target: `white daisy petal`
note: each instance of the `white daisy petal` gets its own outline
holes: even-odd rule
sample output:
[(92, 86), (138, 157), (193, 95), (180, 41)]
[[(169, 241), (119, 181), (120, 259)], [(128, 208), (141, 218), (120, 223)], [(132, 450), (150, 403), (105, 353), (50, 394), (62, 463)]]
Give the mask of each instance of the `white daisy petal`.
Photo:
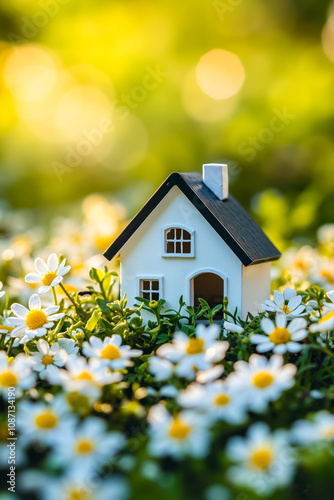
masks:
[(276, 316), (276, 326), (279, 328), (285, 328), (287, 323), (287, 318), (285, 314), (283, 313), (277, 313)]
[(39, 286), (38, 293), (41, 294), (47, 293), (51, 290), (51, 286), (41, 286), (40, 288)]
[(275, 345), (273, 352), (276, 354), (285, 354), (287, 351), (287, 344), (278, 344), (280, 345)]
[(29, 308), (30, 310), (37, 309), (41, 309), (41, 300), (39, 296), (40, 295), (34, 294), (30, 297), (29, 302)]
[(274, 296), (273, 298), (274, 302), (280, 309), (283, 308), (284, 303), (284, 299), (283, 295), (280, 291), (276, 290), (274, 292)]
[(71, 268), (71, 266), (66, 266), (62, 269), (59, 269), (58, 267), (58, 274), (59, 276), (63, 276), (69, 272)]
[(11, 309), (12, 311), (18, 318), (25, 319), (27, 315), (29, 312), (29, 310), (23, 306), (17, 303), (13, 303), (15, 304), (12, 304)]
[(59, 275), (59, 271), (61, 271), (64, 267), (66, 262), (66, 258), (64, 258), (59, 265), (57, 271)]
[(47, 316), (48, 316), (55, 313), (59, 310), (59, 306), (58, 305), (55, 305), (51, 306), (46, 307), (48, 308), (43, 309), (43, 311), (46, 315)]
[(56, 253), (53, 253), (48, 257), (47, 266), (50, 272), (54, 272), (57, 268), (59, 263), (59, 261), (58, 257)]
[(39, 273), (42, 275), (44, 275), (48, 273), (48, 269), (45, 263), (40, 257), (36, 258), (34, 264), (37, 271)]
[(296, 296), (291, 298), (288, 303), (288, 308), (292, 311), (293, 311), (300, 305), (302, 301), (302, 297), (299, 295)]
[(274, 346), (275, 345), (271, 342), (263, 342), (265, 343), (258, 344), (256, 349), (258, 353), (259, 352), (262, 353), (270, 351)]
[(293, 333), (301, 329), (304, 329), (307, 325), (307, 321), (303, 318), (296, 318), (292, 320), (288, 327), (288, 331), (291, 333)]
[(62, 276), (56, 276), (58, 277), (54, 278), (51, 284), (52, 287), (53, 285), (53, 287), (58, 285), (63, 279)]
[(39, 339), (37, 343), (37, 347), (40, 352), (45, 355), (46, 354), (48, 353), (49, 349), (49, 345), (47, 341), (42, 339)]
[(21, 336), (23, 332), (27, 329), (26, 324), (18, 326), (11, 332), (11, 337), (16, 337)]
[(307, 336), (307, 331), (308, 330), (304, 329), (292, 333), (291, 335), (291, 339), (294, 341), (299, 341), (304, 340)]
[(263, 318), (261, 321), (261, 328), (265, 334), (269, 335), (274, 331), (275, 327), (274, 323), (268, 318)]
[(264, 335), (258, 334), (254, 334), (249, 337), (249, 338), (251, 342), (255, 344), (259, 344), (264, 342), (268, 342), (268, 337)]
[(7, 325), (7, 326), (11, 326), (11, 327), (15, 326), (26, 325), (26, 320), (21, 318), (14, 317), (10, 317), (9, 319), (8, 317), (6, 321)]
[(294, 342), (288, 342), (287, 345), (288, 350), (292, 353), (296, 353), (301, 351), (302, 349), (302, 345)]
[(47, 317), (48, 321), (54, 321), (62, 318), (65, 314), (63, 313), (59, 313), (57, 314), (53, 314)]
[(41, 280), (41, 276), (39, 274), (35, 273), (31, 272), (33, 273), (28, 273), (25, 277), (25, 282), (28, 283), (39, 283)]
[(306, 309), (304, 304), (299, 305), (291, 314), (290, 312), (291, 316), (298, 316), (305, 312), (305, 308)]
[(283, 296), (285, 301), (289, 301), (294, 297), (295, 297), (297, 293), (295, 289), (290, 288), (286, 288), (283, 292)]
[(54, 326), (54, 323), (52, 322), (48, 322), (44, 324), (43, 327), (46, 328), (50, 328)]
[(40, 337), (46, 334), (47, 333), (47, 329), (42, 327), (43, 328), (39, 328), (35, 330), (36, 335)]

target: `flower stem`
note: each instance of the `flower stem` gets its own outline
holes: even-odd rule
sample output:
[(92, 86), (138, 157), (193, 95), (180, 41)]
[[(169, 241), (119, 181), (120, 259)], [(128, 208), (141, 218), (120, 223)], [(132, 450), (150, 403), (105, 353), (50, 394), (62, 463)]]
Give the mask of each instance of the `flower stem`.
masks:
[(7, 356), (9, 357), (11, 349), (15, 339), (16, 338), (12, 337), (9, 344), (7, 351)]
[(80, 317), (84, 315), (84, 312), (80, 306), (81, 305), (76, 304), (76, 303), (72, 297), (69, 294), (66, 289), (61, 282), (59, 285), (67, 297), (71, 302), (75, 308)]
[(65, 287), (64, 287), (62, 283), (59, 283), (59, 285), (67, 297), (77, 310), (78, 306), (73, 299), (69, 294)]
[(53, 297), (54, 295), (54, 301), (55, 305), (58, 305), (56, 292), (55, 287), (52, 287)]

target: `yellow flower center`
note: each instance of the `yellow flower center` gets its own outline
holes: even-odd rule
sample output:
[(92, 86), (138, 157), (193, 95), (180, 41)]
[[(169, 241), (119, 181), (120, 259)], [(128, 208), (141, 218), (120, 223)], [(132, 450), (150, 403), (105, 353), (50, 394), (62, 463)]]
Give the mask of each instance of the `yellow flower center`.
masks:
[(41, 281), (44, 286), (50, 286), (53, 280), (57, 277), (57, 273), (55, 272), (47, 272), (49, 273), (45, 274)]
[(291, 339), (291, 335), (287, 329), (288, 328), (283, 328), (275, 327), (274, 331), (269, 335), (269, 337), (270, 341), (277, 345), (280, 344), (284, 344), (288, 343)]
[(264, 389), (271, 385), (273, 383), (274, 379), (273, 375), (271, 373), (263, 371), (259, 371), (253, 375), (253, 380), (252, 378), (253, 383), (256, 387), (260, 389)]
[(319, 319), (319, 323), (322, 323), (329, 320), (330, 318), (331, 320), (334, 316), (334, 310), (326, 314), (321, 318)]
[(328, 269), (323, 269), (319, 274), (329, 282), (327, 283), (334, 284), (334, 275), (332, 271)]
[(42, 327), (48, 322), (46, 314), (41, 310), (35, 309), (33, 310), (32, 310), (27, 314), (26, 321), (27, 326), (32, 330), (35, 330)]
[(79, 380), (82, 380), (93, 381), (93, 378), (91, 374), (87, 371), (83, 371), (81, 374), (76, 377), (78, 381)]
[(53, 364), (53, 357), (50, 355), (44, 355), (41, 359), (42, 362), (45, 366)]
[(223, 406), (227, 405), (230, 401), (230, 397), (225, 394), (219, 394), (215, 399), (215, 404), (218, 406)]
[(107, 344), (101, 352), (101, 358), (103, 359), (114, 360), (120, 358), (120, 352), (118, 348), (112, 344)]
[(78, 454), (87, 454), (91, 453), (94, 449), (94, 445), (92, 441), (86, 440), (81, 440), (77, 443), (76, 450)]
[(3, 331), (7, 331), (5, 332), (11, 333), (13, 331), (14, 327), (7, 326), (3, 325), (0, 325), (0, 332)]
[(264, 470), (268, 469), (272, 461), (272, 452), (268, 449), (258, 449), (260, 450), (255, 451), (250, 458), (250, 462), (252, 466), (259, 469)]
[(190, 431), (190, 426), (189, 426), (184, 423), (178, 418), (174, 418), (171, 425), (169, 433), (172, 438), (181, 440), (186, 438), (188, 435)]
[(295, 263), (294, 263), (297, 268), (303, 271), (304, 271), (308, 270), (310, 266), (309, 265), (307, 262), (301, 259), (300, 260), (296, 260)]
[(187, 354), (192, 355), (198, 354), (202, 352), (203, 352), (204, 342), (202, 339), (196, 338), (193, 338), (189, 339), (188, 345), (186, 349)]
[(9, 371), (5, 371), (0, 374), (0, 385), (4, 387), (12, 387), (17, 385), (17, 378), (15, 374), (8, 370)]
[(52, 411), (47, 411), (45, 412), (40, 414), (35, 418), (35, 422), (36, 426), (42, 429), (50, 429), (54, 428), (57, 424), (58, 420), (57, 418)]
[(86, 490), (75, 489), (71, 489), (64, 498), (64, 500), (88, 500), (91, 498), (91, 494)]
[(323, 432), (321, 434), (324, 439), (329, 439), (329, 440), (334, 438), (334, 426), (324, 429)]
[(291, 313), (292, 312), (285, 303), (282, 308), (279, 309), (281, 310), (287, 315)]

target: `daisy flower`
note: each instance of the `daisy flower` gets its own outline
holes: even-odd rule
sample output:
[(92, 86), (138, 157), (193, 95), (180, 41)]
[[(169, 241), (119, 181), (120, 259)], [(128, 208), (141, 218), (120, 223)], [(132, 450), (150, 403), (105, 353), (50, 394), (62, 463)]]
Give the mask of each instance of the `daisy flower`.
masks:
[(44, 445), (53, 445), (57, 442), (66, 429), (75, 418), (69, 413), (68, 408), (64, 401), (61, 397), (55, 397), (50, 404), (39, 402), (33, 403), (29, 401), (23, 401), (18, 405), (17, 420), (17, 427), (20, 433), (20, 440), (22, 445), (25, 446), (36, 440)]
[(180, 393), (177, 399), (178, 404), (184, 408), (191, 408), (206, 414), (214, 421), (218, 420), (222, 420), (232, 424), (238, 424), (242, 423), (247, 419), (245, 402), (242, 395), (230, 388), (226, 381), (218, 380), (210, 384), (204, 385), (193, 383)]
[(41, 500), (107, 500), (127, 500), (129, 491), (128, 486), (124, 479), (113, 474), (112, 478), (103, 479), (92, 472), (83, 481), (82, 477), (67, 473), (62, 476), (51, 476), (35, 470), (29, 470), (20, 475), (21, 491), (28, 492), (34, 491)]
[(300, 445), (305, 446), (319, 442), (334, 442), (334, 415), (326, 411), (321, 411), (315, 414), (313, 421), (305, 420), (296, 421), (292, 429), (292, 438)]
[(33, 369), (38, 372), (41, 379), (45, 379), (49, 373), (53, 371), (57, 371), (59, 367), (63, 367), (69, 355), (66, 353), (65, 349), (60, 348), (60, 344), (56, 342), (51, 347), (46, 340), (39, 339), (37, 343), (38, 353), (31, 353), (32, 357)]
[(62, 385), (67, 392), (73, 393), (77, 393), (97, 398), (100, 394), (103, 386), (119, 382), (124, 377), (119, 373), (113, 373), (104, 365), (98, 360), (92, 360), (89, 362), (83, 357), (70, 357), (66, 363), (67, 370), (60, 370), (48, 374), (47, 379), (49, 383), (57, 385)]
[(256, 354), (252, 354), (249, 359), (248, 363), (244, 361), (237, 361), (234, 365), (234, 371), (228, 376), (226, 380), (233, 390), (238, 391), (242, 394), (249, 407), (255, 411), (261, 412), (265, 410), (269, 401), (274, 401), (278, 399), (283, 391), (291, 388), (294, 384), (294, 376), (297, 370), (296, 366), (292, 364), (287, 364), (283, 366), (283, 355), (274, 354), (269, 360), (264, 356)]
[(101, 467), (106, 463), (111, 461), (117, 452), (123, 448), (125, 444), (125, 437), (119, 432), (108, 432), (106, 422), (100, 418), (90, 417), (85, 420), (77, 429), (75, 425), (70, 425), (60, 437), (54, 448), (51, 458), (55, 463), (65, 466), (68, 471), (74, 475), (85, 475), (97, 467)]
[(331, 292), (327, 292), (327, 296), (331, 301), (331, 303), (325, 302), (323, 305), (323, 316), (319, 319), (317, 323), (311, 324), (309, 329), (312, 333), (319, 332), (326, 332), (334, 330), (334, 291), (329, 291)]
[(276, 324), (268, 318), (262, 318), (261, 323), (261, 328), (265, 335), (259, 334), (254, 334), (250, 336), (250, 341), (255, 344), (257, 344), (257, 351), (261, 353), (270, 351), (271, 350), (277, 354), (284, 354), (287, 352), (296, 353), (302, 351), (302, 346), (299, 342), (303, 340), (307, 337), (307, 321), (303, 318), (294, 318), (287, 326), (287, 316), (277, 313), (276, 316)]
[(35, 376), (32, 371), (31, 360), (23, 353), (18, 354), (10, 364), (8, 360), (6, 352), (0, 350), (0, 393), (7, 394), (8, 387), (14, 387), (16, 391), (17, 396), (21, 395), (23, 391), (29, 389), (35, 385)]
[(261, 422), (252, 425), (248, 430), (245, 438), (239, 436), (231, 438), (227, 443), (226, 449), (228, 458), (236, 464), (227, 470), (227, 475), (228, 479), (238, 486), (242, 485), (254, 491), (257, 495), (264, 496), (270, 496), (276, 489), (286, 487), (291, 483), (295, 470), (295, 465), (291, 448), (288, 443), (287, 432), (280, 430), (271, 433), (269, 427), (265, 424)]
[(149, 411), (148, 420), (150, 425), (149, 432), (150, 438), (149, 447), (149, 451), (152, 455), (160, 457), (169, 456), (178, 459), (186, 455), (188, 455), (200, 458), (206, 456), (208, 452), (210, 437), (207, 427), (208, 424), (205, 417), (190, 411), (184, 411), (172, 417), (162, 405), (156, 405)]
[(37, 272), (28, 273), (25, 277), (25, 281), (28, 283), (40, 283), (43, 285), (37, 290), (40, 294), (49, 292), (51, 288), (57, 286), (63, 280), (63, 276), (68, 273), (71, 268), (70, 266), (65, 266), (66, 260), (65, 258), (59, 265), (59, 260), (57, 254), (53, 253), (48, 257), (47, 264), (40, 258), (36, 258), (35, 263), (35, 268)]
[(204, 325), (198, 325), (196, 329), (196, 335), (189, 338), (186, 334), (180, 331), (175, 334), (173, 339), (173, 343), (167, 343), (161, 346), (157, 351), (157, 355), (170, 361), (177, 364), (175, 371), (178, 376), (190, 379), (195, 378), (197, 369), (203, 371), (210, 369), (214, 363), (221, 361), (224, 357), (229, 346), (228, 342), (217, 340), (220, 333), (220, 329), (218, 325), (212, 325), (206, 328)]
[(3, 284), (0, 280), (0, 299), (4, 296), (6, 292), (2, 290), (3, 286)]
[(171, 378), (174, 372), (174, 365), (169, 360), (161, 358), (157, 356), (151, 356), (149, 359), (149, 371), (154, 377), (157, 382), (165, 381)]
[(57, 305), (50, 306), (45, 309), (41, 309), (41, 302), (40, 298), (37, 294), (33, 294), (29, 300), (29, 310), (23, 306), (17, 303), (15, 303), (10, 307), (15, 316), (7, 319), (8, 324), (15, 327), (11, 334), (12, 337), (21, 337), (20, 343), (22, 344), (27, 342), (36, 336), (40, 337), (46, 334), (48, 329), (54, 326), (54, 321), (61, 319), (64, 315), (64, 313), (55, 314), (59, 310), (59, 306)]
[[(4, 335), (5, 337), (4, 344), (2, 345), (6, 346), (9, 340), (10, 341), (11, 339), (11, 333), (14, 329), (14, 327), (12, 327), (7, 324), (8, 320), (7, 318), (1, 326), (0, 324), (0, 335)], [(12, 347), (16, 347), (19, 345), (20, 341), (20, 339), (15, 339), (15, 340), (13, 343)]]
[(67, 338), (58, 338), (58, 343), (60, 348), (64, 350), (68, 356), (76, 356), (78, 353), (79, 348), (76, 344), (75, 340)]
[(269, 312), (277, 312), (285, 315), (290, 318), (295, 317), (305, 316), (308, 312), (305, 305), (302, 302), (302, 296), (297, 294), (296, 290), (290, 288), (286, 288), (283, 293), (275, 289), (274, 293), (273, 300), (266, 300), (264, 305), (262, 303), (262, 309)]
[(136, 349), (131, 349), (129, 345), (122, 345), (122, 336), (115, 334), (110, 337), (106, 337), (103, 341), (99, 338), (95, 336), (90, 337), (89, 342), (84, 342), (83, 347), (83, 354), (89, 358), (95, 359), (99, 359), (105, 366), (109, 366), (113, 369), (123, 369), (133, 365), (133, 362), (129, 359), (133, 357), (138, 357), (142, 355), (143, 351)]
[(333, 289), (334, 281), (334, 258), (330, 259), (323, 259), (319, 262), (318, 266), (315, 270), (312, 277), (313, 281), (321, 285), (325, 290), (329, 290)]

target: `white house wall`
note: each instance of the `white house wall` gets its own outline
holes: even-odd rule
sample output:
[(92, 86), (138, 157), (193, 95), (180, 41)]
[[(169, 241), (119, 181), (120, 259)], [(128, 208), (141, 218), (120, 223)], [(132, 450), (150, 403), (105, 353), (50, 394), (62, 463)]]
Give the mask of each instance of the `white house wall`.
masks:
[(271, 264), (267, 262), (247, 267), (242, 266), (243, 283), (242, 300), (242, 316), (246, 318), (248, 311), (255, 315), (262, 310), (261, 305), (266, 299), (270, 299), (270, 274)]
[[(226, 279), (224, 293), (229, 299), (229, 309), (234, 310), (236, 306), (241, 312), (242, 290), (242, 264), (238, 258), (180, 190), (175, 185), (171, 190), (128, 241), (121, 250), (121, 291), (122, 297), (126, 291), (130, 306), (135, 303), (135, 297), (139, 295), (138, 283), (140, 278), (154, 279), (163, 278), (163, 285), (162, 296), (167, 301), (167, 308), (178, 308), (179, 298), (183, 294), (186, 304), (190, 303), (190, 279), (201, 272), (213, 272)], [(194, 258), (176, 257), (162, 257), (162, 228), (169, 226), (180, 226), (195, 230), (195, 254)]]

